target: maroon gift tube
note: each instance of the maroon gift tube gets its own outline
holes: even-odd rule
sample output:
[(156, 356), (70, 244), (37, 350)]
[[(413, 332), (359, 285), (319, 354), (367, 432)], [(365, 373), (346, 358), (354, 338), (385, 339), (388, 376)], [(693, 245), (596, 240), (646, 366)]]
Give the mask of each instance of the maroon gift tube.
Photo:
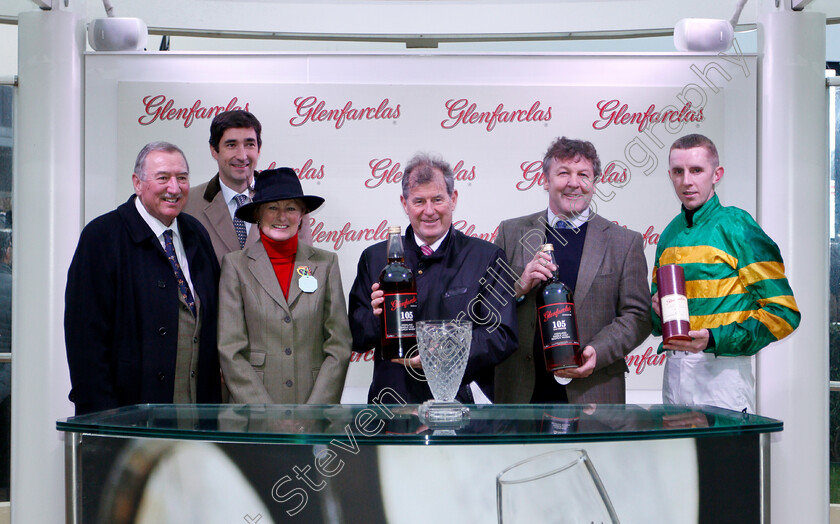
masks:
[(682, 266), (674, 264), (660, 266), (657, 272), (658, 293), (661, 311), (663, 339), (665, 343), (675, 340), (692, 340), (689, 335), (690, 327), (688, 305), (685, 288), (685, 279)]

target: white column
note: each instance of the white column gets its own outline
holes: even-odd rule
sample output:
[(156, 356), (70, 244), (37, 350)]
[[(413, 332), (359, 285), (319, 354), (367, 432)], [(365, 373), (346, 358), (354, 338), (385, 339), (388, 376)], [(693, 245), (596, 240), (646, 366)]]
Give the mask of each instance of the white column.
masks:
[(825, 85), (825, 16), (821, 13), (791, 11), (788, 7), (775, 8), (773, 0), (765, 0), (759, 18), (759, 48), (761, 71), (759, 102), (758, 222), (779, 245), (802, 318), (799, 329), (791, 336), (760, 351), (757, 360), (757, 396), (759, 414), (783, 420), (785, 430), (771, 437), (771, 483), (770, 516), (773, 523), (828, 523), (828, 240), (827, 115)]
[(13, 185), (14, 226), (13, 231), (13, 356), (12, 474), (11, 497), (12, 523), (62, 523), (65, 517), (64, 454), (63, 435), (55, 430), (55, 421), (73, 414), (73, 408), (67, 397), (70, 385), (63, 338), (63, 299), (67, 270), (80, 232), (82, 212), (82, 135), (84, 22), (76, 13), (85, 13), (85, 3), (74, 0), (72, 10), (64, 10), (63, 0), (53, 11), (32, 11), (19, 15), (19, 85), (16, 112), (15, 152), (16, 158)]

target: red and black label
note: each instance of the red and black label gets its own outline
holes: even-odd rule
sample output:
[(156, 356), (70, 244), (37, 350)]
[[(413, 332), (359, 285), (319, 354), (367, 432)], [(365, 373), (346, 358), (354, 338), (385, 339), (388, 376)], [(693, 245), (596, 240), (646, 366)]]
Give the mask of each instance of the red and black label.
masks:
[(385, 328), (385, 339), (398, 338), (415, 337), (415, 314), (417, 306), (417, 297), (416, 293), (398, 293), (384, 295), (383, 311)]
[(574, 305), (573, 303), (555, 303), (540, 307), (537, 309), (539, 329), (542, 339), (543, 348), (546, 349), (557, 346), (568, 345), (579, 345)]

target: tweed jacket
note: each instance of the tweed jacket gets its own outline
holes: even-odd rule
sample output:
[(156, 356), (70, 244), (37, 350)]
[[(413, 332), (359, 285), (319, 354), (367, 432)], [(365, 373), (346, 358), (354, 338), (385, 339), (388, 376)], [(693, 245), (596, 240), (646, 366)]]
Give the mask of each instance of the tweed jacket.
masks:
[[(227, 204), (224, 200), (218, 173), (208, 182), (191, 188), (189, 199), (183, 211), (198, 219), (208, 232), (219, 264), (227, 253), (240, 250), (239, 240), (236, 234)], [(259, 237), (258, 228), (252, 226), (245, 243), (245, 247), (255, 244)]]
[[(624, 357), (648, 336), (651, 330), (650, 306), (651, 302), (647, 278), (647, 269), (641, 234), (616, 225), (595, 214), (588, 224), (574, 295), (581, 348), (590, 345), (596, 350), (596, 369), (590, 377), (572, 380), (566, 387), (569, 403), (625, 403), (625, 374), (628, 370)], [(535, 384), (533, 347), (536, 324), (536, 302), (537, 286), (517, 306), (519, 345), (517, 352), (497, 367), (495, 382), (495, 402), (500, 403), (529, 403)], [(537, 213), (501, 222), (495, 243), (505, 251), (515, 274), (520, 276), (535, 252), (527, 245), (535, 246), (545, 239), (545, 210)], [(531, 241), (519, 242), (527, 236)]]
[[(284, 296), (268, 255), (261, 241), (253, 245), (224, 256), (220, 281), (219, 350), (222, 372), (233, 403), (339, 403), (350, 358), (351, 339), (337, 256), (333, 253), (298, 242), (288, 300)], [(302, 291), (298, 285), (300, 277), (296, 270), (306, 266), (317, 281), (317, 289), (311, 293)]]

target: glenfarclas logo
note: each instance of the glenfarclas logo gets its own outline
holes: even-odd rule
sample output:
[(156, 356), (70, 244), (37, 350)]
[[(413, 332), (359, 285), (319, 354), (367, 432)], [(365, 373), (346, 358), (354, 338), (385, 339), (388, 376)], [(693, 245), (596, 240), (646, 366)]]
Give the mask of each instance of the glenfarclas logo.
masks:
[(635, 368), (635, 373), (638, 375), (642, 374), (647, 366), (663, 366), (667, 355), (665, 353), (658, 355), (655, 353), (653, 347), (649, 346), (642, 355), (638, 353), (625, 356), (625, 360), (629, 368)]
[(516, 184), (516, 189), (520, 191), (525, 191), (535, 186), (540, 187), (544, 186), (545, 178), (542, 172), (542, 161), (525, 161), (520, 164), (523, 179)]
[(596, 105), (600, 118), (592, 123), (592, 127), (597, 130), (602, 130), (611, 125), (636, 125), (640, 133), (650, 124), (665, 122), (675, 123), (700, 122), (704, 121), (703, 109), (693, 110), (690, 102), (685, 103), (680, 110), (672, 109), (667, 109), (663, 111), (657, 111), (655, 104), (651, 104), (644, 112), (630, 112), (627, 104), (622, 104), (619, 99), (608, 100), (601, 100)]
[[(387, 240), (388, 220), (382, 220), (376, 227), (356, 228), (351, 222), (347, 222), (339, 229), (330, 230), (325, 228), (325, 223), (310, 217), (310, 224), (313, 241), (319, 243), (332, 243), (333, 250), (337, 251), (343, 247), (346, 242), (363, 242), (367, 244)], [(498, 232), (497, 226), (492, 233), (475, 233), (476, 227), (463, 220), (457, 220), (452, 223), (456, 229), (469, 236), (486, 240), (492, 243)]]
[(403, 175), (399, 162), (395, 162), (390, 158), (385, 158), (381, 159), (373, 159), (368, 163), (371, 170), (371, 177), (364, 182), (365, 187), (371, 189), (376, 188), (384, 183), (397, 184), (401, 182)]
[[(307, 159), (302, 167), (294, 167), (293, 169), (300, 180), (319, 180), (324, 178), (324, 165), (322, 164), (316, 168), (313, 159)], [(277, 166), (277, 162), (273, 161), (266, 169), (275, 169)]]
[(468, 169), (463, 160), (459, 160), (453, 168), (454, 177), (456, 181), (471, 181), (475, 179), (476, 174), (474, 165)]
[(469, 223), (465, 220), (455, 220), (452, 225), (457, 230), (468, 236), (481, 239), (492, 243), (495, 239), (498, 233), (498, 226), (494, 229), (492, 233), (480, 233), (476, 232), (476, 225)]
[(389, 98), (384, 98), (377, 107), (354, 107), (352, 101), (347, 101), (343, 108), (326, 108), (326, 103), (314, 96), (295, 98), (294, 103), (297, 116), (290, 119), (289, 124), (298, 128), (310, 122), (314, 123), (323, 122), (334, 122), (335, 129), (340, 129), (347, 121), (372, 120), (397, 120), (400, 116), (400, 104), (392, 106)]
[(567, 305), (560, 309), (554, 310), (550, 310), (543, 313), (543, 320), (546, 321), (550, 320), (552, 318), (560, 316), (561, 314), (570, 312), (572, 309), (572, 305)]
[(211, 105), (205, 106), (200, 99), (195, 101), (191, 107), (176, 107), (175, 101), (163, 95), (150, 95), (143, 98), (145, 114), (138, 118), (139, 125), (147, 126), (157, 121), (183, 120), (184, 128), (189, 128), (196, 119), (211, 119), (220, 113), (233, 110), (242, 110), (249, 111), (249, 104), (239, 105), (237, 97), (233, 97), (225, 106)]
[[(525, 191), (534, 187), (543, 188), (545, 181), (545, 176), (542, 171), (542, 161), (526, 161), (521, 163), (520, 167), (522, 174), (522, 179), (516, 183), (516, 189), (520, 191)], [(600, 184), (608, 184), (618, 188), (622, 187), (628, 181), (628, 170), (624, 167), (619, 166), (614, 162), (610, 162), (602, 171), (601, 176), (596, 180)]]
[[(373, 159), (368, 163), (371, 170), (371, 177), (364, 182), (365, 187), (371, 189), (377, 188), (384, 183), (389, 184), (400, 184), (404, 174), (402, 170), (399, 162), (394, 162), (391, 158)], [(456, 181), (471, 181), (475, 179), (476, 174), (474, 165), (468, 168), (463, 160), (459, 160), (453, 168), (454, 177)]]
[[(644, 233), (642, 233), (644, 247), (653, 246), (657, 245), (660, 237), (660, 234), (656, 232), (655, 227), (652, 225), (648, 226)], [(613, 221), (613, 223), (623, 228), (628, 229), (627, 225), (620, 224), (618, 221)]]
[(397, 300), (393, 300), (390, 304), (390, 311), (396, 311), (398, 307), (405, 308), (412, 304), (417, 303), (417, 297), (413, 296), (404, 300), (402, 303)]
[(445, 104), (448, 118), (441, 122), (441, 127), (445, 129), (452, 129), (459, 125), (471, 125), (484, 124), (486, 131), (490, 132), (500, 123), (529, 122), (546, 122), (552, 120), (551, 107), (542, 110), (540, 101), (536, 101), (527, 109), (515, 109), (511, 110), (505, 109), (504, 103), (499, 103), (493, 111), (478, 111), (476, 103), (472, 103), (467, 99), (463, 98), (458, 100), (450, 99)]
[(621, 166), (617, 166), (615, 162), (610, 162), (602, 171), (600, 178), (598, 179), (598, 183), (603, 184), (608, 184), (620, 186), (626, 183), (628, 179), (628, 168)]
[(312, 238), (314, 242), (321, 243), (325, 243), (332, 242), (334, 251), (339, 250), (347, 242), (364, 242), (368, 244), (373, 242), (382, 241), (387, 239), (387, 231), (388, 225), (387, 220), (383, 220), (374, 228), (367, 228), (355, 229), (351, 222), (346, 222), (340, 230), (326, 230), (323, 222), (310, 217), (310, 223), (312, 231)]

